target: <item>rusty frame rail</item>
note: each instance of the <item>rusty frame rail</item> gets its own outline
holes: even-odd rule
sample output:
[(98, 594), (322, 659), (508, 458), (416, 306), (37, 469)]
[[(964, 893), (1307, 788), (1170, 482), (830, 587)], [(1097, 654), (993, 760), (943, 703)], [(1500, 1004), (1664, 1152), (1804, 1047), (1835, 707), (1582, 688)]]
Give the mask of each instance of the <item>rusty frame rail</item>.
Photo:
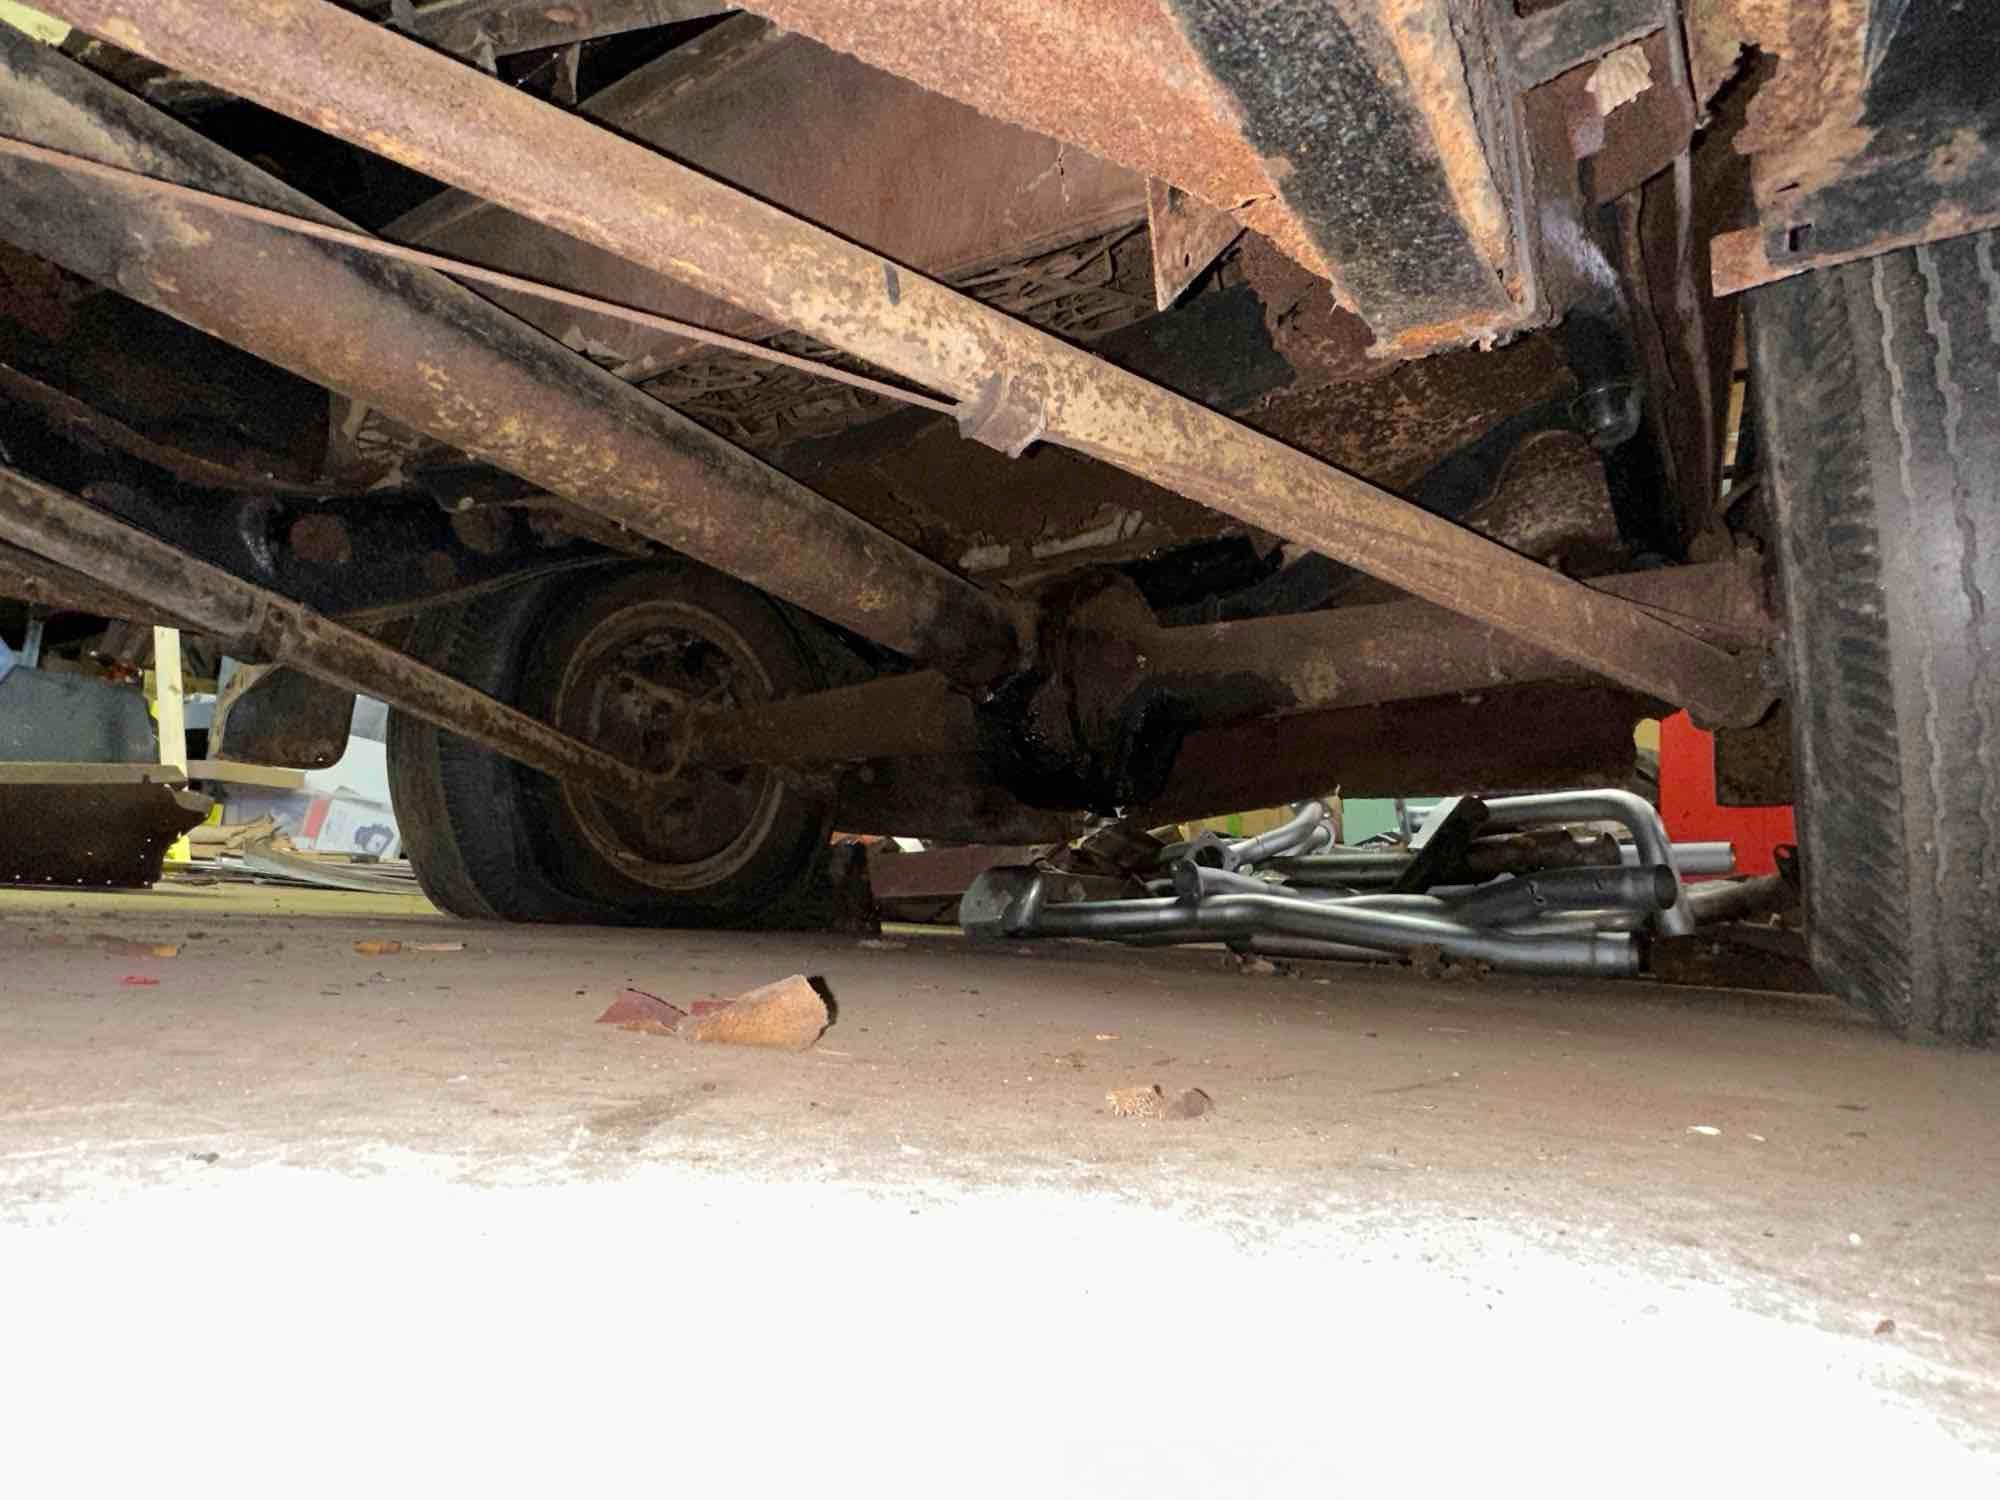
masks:
[[(732, 574), (874, 641), (972, 679), (1011, 665), (1016, 637), (1008, 611), (992, 596), (432, 269), (383, 263), (349, 246), (321, 243), (187, 199), (167, 200), (146, 180), (76, 176), (67, 167), (12, 157), (0, 159), (0, 236), (524, 479), (622, 527)], [(50, 48), (0, 26), (0, 134), (213, 192), (352, 233), (355, 226)], [(467, 76), (484, 76), (420, 45), (364, 25), (364, 30)]]
[[(1213, 729), (1268, 716), (1299, 714), (1483, 691), (1521, 684), (1589, 680), (1562, 657), (1422, 601), (1405, 601), (1201, 626), (1143, 629), (1118, 639), (1116, 651), (1099, 658), (1100, 672), (1080, 672), (1076, 688), (1084, 693), (1170, 693), (1189, 721)], [(715, 714), (696, 729), (694, 755), (710, 762), (805, 764), (975, 751), (986, 741), (974, 705), (937, 672), (918, 672)], [(1748, 555), (1725, 561), (1597, 579), (1605, 593), (1674, 616), (1691, 632), (1721, 647), (1760, 649), (1776, 627), (1765, 609), (1757, 560)], [(1136, 668), (1124, 685), (1110, 681), (1120, 661)]]
[(219, 637), (347, 689), (365, 692), (430, 723), (474, 739), (536, 770), (611, 798), (647, 801), (666, 785), (665, 779), (607, 754), (482, 693), (381, 642), (227, 573), (108, 515), (75, 496), (0, 466), (0, 538), (128, 597), (162, 601), (160, 610)]
[(1014, 453), (1043, 438), (1097, 457), (1566, 658), (1601, 675), (1725, 725), (1754, 721), (1771, 700), (1755, 662), (1732, 657), (1632, 603), (1568, 579), (1336, 469), (877, 255), (321, 0), (48, 0), (62, 17), (108, 40), (770, 318), (967, 403), (960, 425), (970, 435)]

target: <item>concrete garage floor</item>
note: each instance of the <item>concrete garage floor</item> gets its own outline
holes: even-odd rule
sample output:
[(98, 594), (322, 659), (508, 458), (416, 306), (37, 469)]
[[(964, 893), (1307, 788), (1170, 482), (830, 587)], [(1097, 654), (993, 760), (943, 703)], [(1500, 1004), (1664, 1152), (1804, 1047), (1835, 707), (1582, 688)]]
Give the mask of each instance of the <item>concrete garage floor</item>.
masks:
[[(1214, 954), (974, 947), (937, 935), (877, 948), (846, 938), (486, 927), (415, 915), (415, 902), (216, 886), (136, 897), (0, 892), (0, 1350), (0, 1425), (21, 1494), (84, 1493), (198, 1473), (198, 1489), (578, 1492), (608, 1482), (677, 1488), (724, 1452), (723, 1493), (765, 1494), (788, 1482), (851, 1493), (1163, 1494), (1418, 1493), (1532, 1485), (1542, 1493), (1989, 1494), (2000, 1460), (2000, 1058), (1902, 1045), (1820, 1001), (1592, 983), (1421, 981), (1407, 972), (1322, 966), (1271, 979), (1234, 973)], [(706, 1047), (592, 1024), (626, 984), (684, 1002), (798, 972), (825, 976), (840, 1015), (807, 1054)], [(1150, 1083), (1207, 1090), (1216, 1109), (1191, 1122), (1112, 1119), (1106, 1089)], [(358, 956), (365, 938), (464, 941), (464, 952)], [(176, 958), (127, 957), (96, 939), (180, 943)]]

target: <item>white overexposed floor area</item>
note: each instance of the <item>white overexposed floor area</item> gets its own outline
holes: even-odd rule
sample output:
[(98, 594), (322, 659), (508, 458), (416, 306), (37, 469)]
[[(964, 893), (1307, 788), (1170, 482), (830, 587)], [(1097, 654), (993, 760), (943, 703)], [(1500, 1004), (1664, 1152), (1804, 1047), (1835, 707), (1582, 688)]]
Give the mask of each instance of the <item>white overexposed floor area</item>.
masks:
[[(411, 900), (216, 885), (125, 896), (0, 891), (0, 1422), (10, 1494), (612, 1492), (1055, 1495), (1993, 1493), (2000, 1456), (2000, 1057), (1902, 1044), (1820, 1000), (1591, 982), (1422, 980), (1408, 971), (1308, 965), (1272, 978), (1238, 973), (1219, 953), (971, 946), (950, 935), (705, 934), (453, 924)], [(679, 1001), (725, 996), (796, 971), (825, 978), (838, 1017), (803, 1054), (708, 1046), (594, 1024), (626, 985)], [(1114, 1119), (1106, 1090), (1154, 1083), (1214, 1099), (1199, 1119)]]

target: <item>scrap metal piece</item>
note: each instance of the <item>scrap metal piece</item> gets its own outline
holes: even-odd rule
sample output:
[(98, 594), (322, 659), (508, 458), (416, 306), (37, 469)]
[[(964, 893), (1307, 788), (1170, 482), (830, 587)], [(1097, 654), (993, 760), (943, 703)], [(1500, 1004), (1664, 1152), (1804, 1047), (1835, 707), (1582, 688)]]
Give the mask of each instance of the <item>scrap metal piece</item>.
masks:
[(1114, 938), (1127, 941), (1186, 943), (1213, 942), (1259, 934), (1319, 940), (1397, 952), (1434, 948), (1449, 956), (1529, 973), (1622, 975), (1637, 972), (1637, 952), (1630, 933), (1611, 931), (1537, 933), (1474, 927), (1431, 912), (1355, 905), (1351, 902), (1306, 900), (1280, 893), (1223, 892), (1188, 903), (1177, 895), (1155, 898), (1059, 904), (1048, 901), (1048, 878), (1036, 871), (996, 866), (979, 876), (960, 902), (960, 925), (968, 936), (990, 938)]
[(426, 721), (474, 740), (550, 776), (624, 802), (647, 801), (659, 790), (660, 778), (560, 732), (368, 636), (230, 575), (98, 511), (87, 502), (0, 466), (0, 536), (106, 581), (123, 593), (171, 599), (205, 631), (345, 688), (369, 694)]
[[(1003, 607), (979, 589), (434, 271), (374, 264), (344, 250), (183, 202), (165, 203), (139, 183), (77, 178), (56, 167), (11, 158), (0, 162), (0, 234), (46, 258), (389, 415), (633, 531), (712, 565), (882, 644), (973, 677), (1001, 670), (1013, 659), (1013, 629)], [(279, 211), (353, 230), (314, 202), (47, 47), (0, 27), (0, 132), (108, 163), (154, 173)], [(481, 76), (441, 55), (354, 19), (368, 36), (473, 80)], [(555, 111), (601, 141), (609, 135)], [(233, 29), (211, 14), (218, 35)]]
[[(53, 0), (63, 16), (156, 60), (227, 86), (238, 94), (841, 347), (881, 367), (966, 401), (1001, 372), (1040, 393), (1046, 435), (1577, 662), (1593, 671), (1726, 725), (1759, 718), (1773, 696), (1753, 662), (1732, 657), (1634, 605), (1573, 581), (1342, 472), (795, 217), (319, 0), (147, 0)], [(844, 615), (874, 595), (815, 558), (816, 594), (839, 582)], [(742, 577), (793, 551), (764, 537), (751, 555), (731, 549)]]
[(1170, 308), (1181, 296), (1243, 232), (1243, 225), (1228, 212), (1210, 207), (1182, 190), (1156, 178), (1148, 180), (1147, 211), (1152, 253), (1156, 303), (1161, 312)]
[(135, 887), (151, 885), (160, 878), (163, 858), (176, 839), (203, 821), (213, 804), (210, 798), (187, 790), (185, 778), (175, 768), (157, 765), (17, 762), (0, 764), (0, 884)]

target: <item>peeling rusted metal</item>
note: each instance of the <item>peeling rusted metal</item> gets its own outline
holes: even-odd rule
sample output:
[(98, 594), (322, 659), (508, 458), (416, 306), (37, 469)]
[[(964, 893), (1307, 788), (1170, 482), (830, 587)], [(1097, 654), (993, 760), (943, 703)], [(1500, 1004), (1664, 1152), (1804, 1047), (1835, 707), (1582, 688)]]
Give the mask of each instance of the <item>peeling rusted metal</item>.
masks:
[(1000, 373), (1039, 403), (1038, 427), (1052, 440), (1085, 451), (1527, 641), (1540, 642), (1592, 671), (1723, 724), (1760, 715), (1769, 697), (1756, 668), (1621, 599), (1560, 577), (1389, 495), (790, 215), (318, 0), (270, 0), (222, 5), (185, 0), (58, 0), (61, 15), (133, 50), (225, 85), (232, 91), (781, 322), (825, 338), (872, 363), (967, 401)]
[(88, 502), (0, 466), (0, 538), (95, 579), (124, 596), (172, 600), (178, 613), (208, 634), (346, 689), (365, 693), (561, 780), (628, 803), (653, 797), (661, 780), (648, 770), (627, 764), (442, 674), (406, 654), (266, 590), (257, 588), (98, 511)]
[[(0, 165), (0, 231), (20, 245), (295, 373), (381, 409), (401, 421), (652, 539), (724, 570), (880, 643), (971, 677), (1003, 670), (1012, 655), (1012, 628), (1004, 609), (971, 585), (431, 270), (357, 263), (353, 252), (179, 202), (163, 203), (139, 186), (76, 179), (53, 167), (12, 159)], [(351, 229), (314, 203), (54, 52), (0, 27), (0, 130), (32, 142), (210, 189), (280, 211)], [(367, 35), (472, 79), (482, 75), (357, 20)]]
[(1721, 61), (1752, 45), (1777, 62), (1769, 76), (1758, 78), (1737, 147), (1750, 156), (1759, 223), (1716, 238), (1712, 279), (1721, 295), (1792, 275), (2000, 225), (2000, 117), (1993, 80), (1994, 58), (2000, 55), (2000, 8), (1961, 0), (1901, 0), (1894, 5), (1860, 0), (1704, 0), (1690, 20), (1698, 78), (1712, 87)]
[(1166, 310), (1244, 232), (1241, 224), (1233, 217), (1156, 178), (1147, 183), (1147, 209), (1153, 261), (1156, 306)]

